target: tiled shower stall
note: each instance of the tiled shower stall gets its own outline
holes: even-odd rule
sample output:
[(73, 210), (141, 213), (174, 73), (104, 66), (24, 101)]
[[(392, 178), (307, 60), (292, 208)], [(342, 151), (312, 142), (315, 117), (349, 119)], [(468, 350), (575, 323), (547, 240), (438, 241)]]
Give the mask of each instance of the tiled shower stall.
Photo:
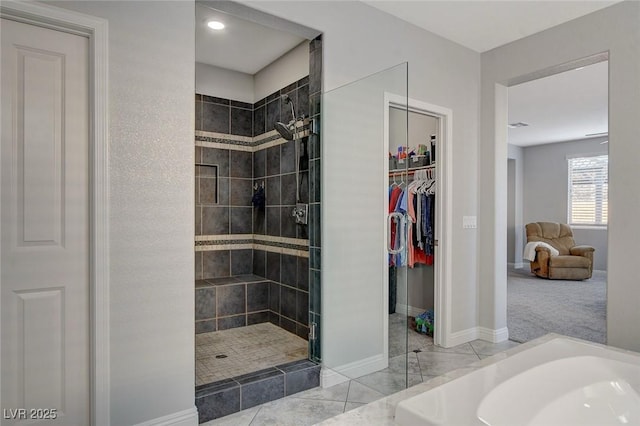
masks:
[[(253, 104), (199, 94), (195, 98), (196, 123), (195, 156), (195, 211), (196, 341), (210, 346), (196, 347), (197, 402), (202, 422), (301, 390), (318, 385), (319, 366), (305, 359), (310, 357), (319, 362), (320, 260), (320, 141), (319, 132), (320, 106), (321, 40), (310, 41), (310, 75), (293, 82)], [(276, 326), (289, 332), (301, 342), (278, 340), (288, 338), (274, 331), (272, 337), (256, 343), (257, 337), (236, 345), (267, 345), (267, 339), (291, 350), (284, 357), (264, 354), (257, 350), (254, 358), (264, 356), (279, 361), (280, 365), (269, 365), (268, 369), (229, 378), (213, 370), (213, 365), (224, 365), (226, 371), (246, 371), (247, 365), (236, 367), (214, 358), (228, 358), (219, 339), (239, 328), (266, 323), (255, 336), (266, 333), (269, 327)], [(286, 94), (294, 103), (297, 117), (306, 117), (305, 136), (299, 141), (300, 197), (296, 199), (296, 166), (295, 141), (286, 141), (273, 129), (276, 122), (288, 123), (292, 119), (290, 107), (280, 97)], [(297, 201), (309, 205), (309, 225), (297, 225), (291, 213)], [(259, 398), (250, 397), (249, 387), (274, 380), (276, 384), (255, 393)], [(265, 207), (252, 206), (252, 197), (263, 188), (265, 196)], [(310, 322), (317, 324), (316, 339), (311, 341), (310, 352), (307, 348)], [(304, 384), (291, 382), (301, 373), (306, 378)], [(308, 131), (310, 119), (315, 119), (312, 133)], [(266, 359), (255, 364), (263, 367), (270, 362)], [(282, 380), (282, 390), (277, 384)]]

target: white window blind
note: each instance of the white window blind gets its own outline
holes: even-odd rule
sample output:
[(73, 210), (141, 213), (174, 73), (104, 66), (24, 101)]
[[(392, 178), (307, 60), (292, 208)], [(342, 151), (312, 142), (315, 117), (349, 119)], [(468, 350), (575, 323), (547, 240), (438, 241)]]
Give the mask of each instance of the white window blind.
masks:
[(597, 226), (606, 226), (608, 219), (608, 154), (598, 156), (568, 158), (569, 192), (569, 201), (568, 222), (572, 225)]

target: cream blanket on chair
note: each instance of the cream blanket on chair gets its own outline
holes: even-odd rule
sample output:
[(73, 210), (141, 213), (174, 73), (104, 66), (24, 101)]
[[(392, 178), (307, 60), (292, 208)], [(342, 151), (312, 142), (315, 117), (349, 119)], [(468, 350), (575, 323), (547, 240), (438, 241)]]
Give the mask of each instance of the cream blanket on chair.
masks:
[(559, 256), (559, 251), (549, 244), (544, 242), (530, 242), (526, 244), (524, 251), (523, 258), (530, 261), (534, 261), (536, 254), (536, 247), (541, 246), (549, 249), (551, 256)]

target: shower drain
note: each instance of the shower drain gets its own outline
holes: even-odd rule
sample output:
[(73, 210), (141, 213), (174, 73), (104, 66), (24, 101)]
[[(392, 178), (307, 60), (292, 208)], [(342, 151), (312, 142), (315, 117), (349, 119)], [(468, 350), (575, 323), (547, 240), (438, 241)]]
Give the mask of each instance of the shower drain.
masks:
[(217, 355), (216, 354), (215, 358), (220, 359), (227, 358), (227, 355), (221, 354)]

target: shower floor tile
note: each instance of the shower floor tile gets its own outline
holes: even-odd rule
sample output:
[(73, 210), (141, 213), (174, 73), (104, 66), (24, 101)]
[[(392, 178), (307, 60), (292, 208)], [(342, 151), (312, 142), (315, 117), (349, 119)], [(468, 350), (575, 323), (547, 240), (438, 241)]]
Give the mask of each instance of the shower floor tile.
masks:
[(301, 338), (271, 323), (262, 323), (253, 325), (215, 332), (196, 334), (196, 386), (234, 377), (289, 362), (308, 358), (308, 342)]

